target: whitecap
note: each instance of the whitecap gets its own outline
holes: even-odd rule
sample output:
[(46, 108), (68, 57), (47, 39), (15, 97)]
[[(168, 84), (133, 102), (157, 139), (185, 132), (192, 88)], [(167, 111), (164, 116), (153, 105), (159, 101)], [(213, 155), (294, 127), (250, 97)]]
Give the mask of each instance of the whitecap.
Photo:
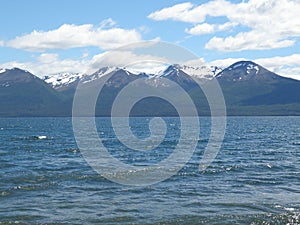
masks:
[(46, 137), (48, 136), (40, 135), (42, 136), (37, 136), (38, 139), (41, 140), (48, 138)]
[(285, 207), (284, 209), (288, 211), (295, 211), (295, 208), (293, 208)]

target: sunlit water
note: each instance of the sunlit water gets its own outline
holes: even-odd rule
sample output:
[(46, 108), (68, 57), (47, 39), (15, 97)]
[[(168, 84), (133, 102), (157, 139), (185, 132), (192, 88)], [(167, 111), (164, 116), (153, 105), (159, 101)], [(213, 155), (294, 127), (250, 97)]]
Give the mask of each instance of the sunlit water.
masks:
[[(37, 224), (61, 223), (66, 224), (152, 224), (300, 224), (300, 117), (229, 117), (227, 130), (223, 146), (213, 164), (204, 172), (198, 172), (198, 165), (209, 137), (209, 118), (200, 118), (201, 126), (201, 136), (197, 147), (191, 160), (178, 174), (163, 182), (145, 187), (125, 186), (111, 182), (95, 172), (85, 161), (76, 145), (72, 129), (71, 118), (0, 118), (0, 224), (20, 223)], [(134, 165), (156, 163), (168, 156), (177, 144), (180, 133), (178, 126), (178, 118), (167, 118), (168, 132), (164, 142), (156, 150), (148, 152), (133, 151), (128, 149), (117, 140), (110, 127), (109, 118), (97, 118), (99, 135), (113, 156), (126, 163)], [(131, 127), (134, 134), (141, 138), (149, 136), (148, 118), (134, 118), (131, 122)]]

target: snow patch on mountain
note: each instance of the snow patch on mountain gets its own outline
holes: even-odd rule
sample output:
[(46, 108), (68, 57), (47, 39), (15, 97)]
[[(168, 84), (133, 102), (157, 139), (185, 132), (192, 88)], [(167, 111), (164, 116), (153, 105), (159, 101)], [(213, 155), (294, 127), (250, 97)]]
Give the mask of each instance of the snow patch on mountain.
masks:
[(167, 77), (171, 75), (173, 75), (173, 74), (178, 76), (179, 72), (181, 68), (180, 65), (176, 64), (172, 65), (171, 65), (164, 70), (159, 72), (159, 73), (154, 76), (157, 77)]
[[(266, 72), (264, 72), (263, 68), (257, 64), (253, 62), (249, 61), (240, 61), (242, 62), (237, 62), (233, 64), (227, 68), (217, 75), (217, 78), (221, 78), (228, 81), (234, 81), (232, 82), (241, 81), (245, 81), (259, 79), (264, 79)], [(269, 76), (269, 78), (274, 77), (271, 79), (277, 79), (275, 78), (279, 75), (273, 76), (275, 75)]]
[(85, 83), (91, 82), (95, 80), (100, 78), (101, 77), (118, 70), (121, 68), (115, 67), (104, 67), (100, 69), (91, 75), (87, 75), (82, 78), (82, 82)]
[(0, 68), (0, 74), (6, 72), (7, 69), (3, 68)]
[(152, 76), (159, 74), (166, 70), (169, 65), (169, 64), (158, 62), (146, 62), (144, 63), (140, 63), (126, 66), (124, 69), (125, 70), (126, 70), (132, 74), (136, 75), (145, 74), (146, 74), (151, 77)]
[(85, 74), (77, 73), (72, 73), (64, 72), (62, 73), (54, 74), (46, 76), (45, 76), (43, 80), (47, 83), (51, 85), (52, 87), (57, 88), (64, 86), (66, 86), (72, 84), (72, 83), (77, 81), (83, 77), (84, 75)]
[(234, 64), (229, 67), (228, 66), (228, 70), (236, 69), (241, 68), (241, 69), (245, 69), (247, 74), (249, 74), (253, 71), (255, 70), (255, 74), (257, 74), (259, 71), (259, 67), (255, 63), (248, 61), (241, 61), (243, 62), (239, 62)]
[(259, 70), (259, 67), (256, 65), (252, 64), (248, 64), (247, 67), (247, 72), (246, 70), (247, 74), (251, 74), (249, 73), (253, 70), (257, 71), (254, 73), (257, 74), (258, 74)]
[(49, 75), (44, 77), (44, 81), (46, 82), (56, 89), (73, 84), (74, 82), (78, 82), (80, 80), (84, 83), (92, 82), (93, 81), (99, 79), (99, 78), (108, 74), (122, 70), (128, 75), (135, 75), (144, 77), (147, 76), (150, 80), (158, 79), (157, 81), (151, 81), (157, 83), (159, 79), (161, 77), (175, 76), (179, 76), (179, 72), (183, 72), (190, 76), (201, 79), (211, 79), (223, 69), (215, 66), (204, 66), (206, 65), (198, 66), (191, 66), (175, 64), (171, 65), (163, 64), (159, 64), (153, 66), (150, 70), (148, 64), (144, 69), (141, 65), (137, 66), (123, 68), (115, 67), (104, 67), (100, 69), (94, 73), (90, 75), (83, 74), (79, 73), (61, 73)]
[(203, 65), (201, 66), (193, 66), (185, 65), (173, 64), (175, 65), (171, 65), (164, 70), (162, 70), (158, 73), (152, 76), (157, 77), (162, 77), (160, 76), (166, 77), (172, 75), (176, 75), (178, 76), (180, 71), (183, 72), (188, 75), (199, 79), (212, 79), (217, 74), (223, 70), (220, 67)]
[(205, 79), (211, 79), (217, 75), (218, 73), (222, 71), (222, 68), (215, 66), (208, 66), (204, 65), (200, 66), (190, 66), (182, 65), (180, 68), (182, 71), (191, 76), (196, 78)]
[(172, 74), (173, 75), (178, 75), (180, 71), (181, 71), (187, 74), (196, 78), (207, 79), (211, 79), (217, 74), (222, 71), (222, 68), (215, 66), (201, 65), (203, 66), (195, 66), (183, 65), (175, 64), (171, 65), (167, 64), (159, 64), (157, 65), (153, 65), (152, 69), (151, 67), (150, 69), (148, 65), (144, 67), (143, 66), (135, 67), (127, 67), (124, 69), (128, 71), (132, 74), (136, 75), (145, 74), (149, 76), (149, 78), (153, 78), (166, 77)]

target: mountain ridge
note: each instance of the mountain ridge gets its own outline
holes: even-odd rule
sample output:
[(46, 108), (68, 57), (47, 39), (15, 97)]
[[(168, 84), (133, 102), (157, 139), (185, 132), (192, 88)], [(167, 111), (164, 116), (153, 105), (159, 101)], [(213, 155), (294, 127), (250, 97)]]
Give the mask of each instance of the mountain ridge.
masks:
[(0, 74), (0, 116), (28, 116), (43, 115), (47, 116), (56, 115), (64, 115), (65, 113), (62, 107), (67, 101), (63, 95), (55, 90), (44, 81), (36, 76), (27, 71), (16, 68), (3, 70)]
[[(41, 79), (27, 71), (16, 68), (10, 69), (0, 69), (0, 95), (2, 99), (0, 102), (0, 115), (10, 115), (21, 116), (34, 115), (42, 116), (46, 115), (53, 116), (71, 116), (71, 108), (74, 95), (77, 86), (79, 82), (89, 84), (108, 74), (112, 74), (111, 78), (106, 85), (108, 99), (107, 104), (112, 101), (112, 97), (125, 86), (132, 81), (140, 77), (148, 78), (150, 85), (165, 85), (162, 78), (167, 78), (177, 83), (199, 102), (198, 108), (205, 108), (202, 103), (205, 102), (203, 93), (198, 89), (194, 79), (207, 82), (214, 78), (218, 80), (223, 91), (227, 106), (227, 113), (230, 115), (300, 115), (300, 81), (280, 76), (251, 61), (239, 61), (222, 70), (216, 66), (202, 66), (170, 65), (158, 74), (148, 74), (143, 72), (137, 73), (130, 72), (127, 68), (113, 67), (105, 67), (101, 68), (92, 74), (68, 73), (62, 73), (55, 75), (49, 75)], [(20, 82), (19, 90), (14, 93), (11, 85)], [(4, 96), (11, 100), (10, 104), (3, 99)], [(152, 101), (153, 106), (157, 107), (157, 102)], [(30, 108), (26, 107), (26, 100), (28, 106), (36, 105)], [(201, 113), (207, 114), (208, 108)], [(105, 115), (109, 114), (109, 110), (105, 110)], [(14, 109), (13, 105), (22, 106)], [(36, 93), (41, 93), (37, 99)], [(97, 116), (104, 116), (100, 112)], [(28, 93), (21, 91), (26, 89)], [(164, 110), (166, 116), (168, 110)], [(29, 84), (33, 85), (30, 90)]]

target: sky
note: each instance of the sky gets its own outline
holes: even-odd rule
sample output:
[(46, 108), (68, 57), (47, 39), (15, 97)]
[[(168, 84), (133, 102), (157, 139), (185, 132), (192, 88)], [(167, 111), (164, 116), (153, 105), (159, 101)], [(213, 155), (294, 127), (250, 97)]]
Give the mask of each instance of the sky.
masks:
[[(97, 60), (109, 51), (122, 46), (142, 41), (164, 41), (184, 48), (192, 52), (203, 62), (212, 65), (226, 67), (239, 60), (251, 60), (282, 76), (291, 77), (300, 80), (300, 0), (196, 0), (192, 1), (176, 0), (154, 0), (150, 1), (142, 0), (83, 0), (43, 0), (2, 0), (1, 4), (0, 23), (0, 68), (18, 67), (29, 71), (40, 77), (61, 72), (75, 72), (84, 73), (90, 66), (97, 65)], [(122, 56), (128, 60), (132, 55)]]

